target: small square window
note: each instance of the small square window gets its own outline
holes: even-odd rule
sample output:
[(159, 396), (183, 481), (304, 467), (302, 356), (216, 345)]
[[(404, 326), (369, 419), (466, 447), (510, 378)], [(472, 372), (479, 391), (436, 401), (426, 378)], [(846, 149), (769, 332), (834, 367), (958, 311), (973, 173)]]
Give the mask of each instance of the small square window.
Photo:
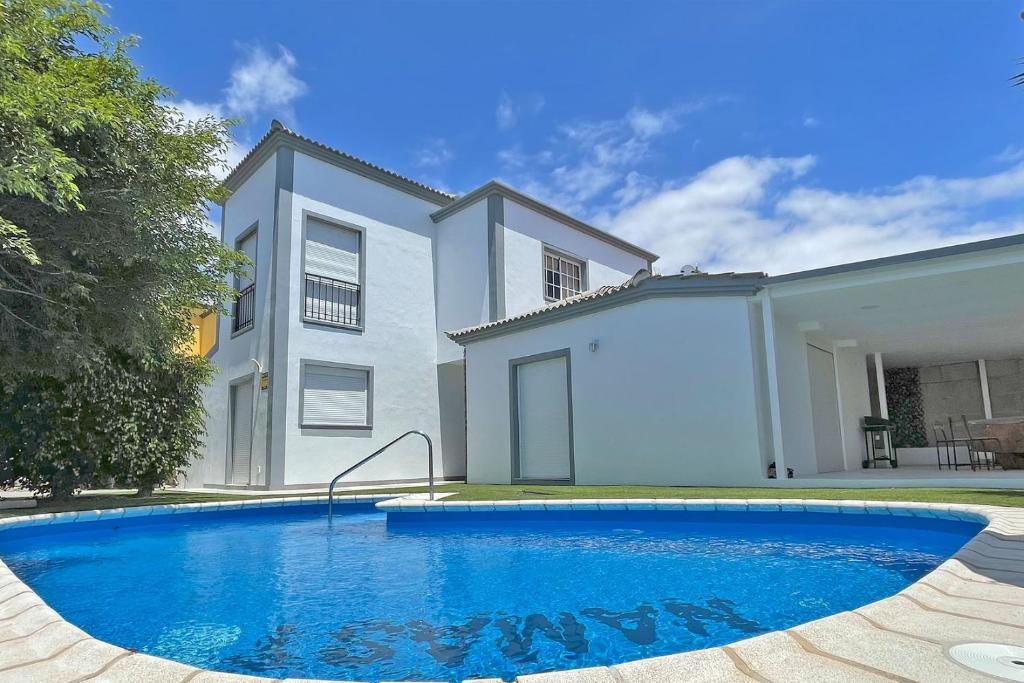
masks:
[(544, 251), (544, 291), (545, 299), (549, 301), (559, 301), (580, 294), (583, 290), (583, 264), (579, 261), (552, 252)]

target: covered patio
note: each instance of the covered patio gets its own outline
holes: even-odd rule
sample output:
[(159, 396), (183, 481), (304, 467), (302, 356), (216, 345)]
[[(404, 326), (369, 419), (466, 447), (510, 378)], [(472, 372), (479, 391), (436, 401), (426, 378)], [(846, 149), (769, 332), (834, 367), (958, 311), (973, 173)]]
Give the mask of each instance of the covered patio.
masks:
[[(765, 341), (766, 411), (778, 473), (793, 469), (793, 485), (840, 486), (970, 486), (986, 488), (1024, 488), (1024, 470), (971, 469), (964, 443), (953, 452), (962, 467), (947, 470), (945, 446), (936, 447), (935, 423), (954, 424), (957, 436), (963, 436), (963, 416), (971, 423), (972, 436), (982, 436), (986, 427), (977, 420), (1024, 417), (1024, 235), (1003, 238), (771, 278), (759, 296)], [(863, 468), (868, 455), (862, 423), (865, 415), (897, 420), (898, 469), (883, 461)]]

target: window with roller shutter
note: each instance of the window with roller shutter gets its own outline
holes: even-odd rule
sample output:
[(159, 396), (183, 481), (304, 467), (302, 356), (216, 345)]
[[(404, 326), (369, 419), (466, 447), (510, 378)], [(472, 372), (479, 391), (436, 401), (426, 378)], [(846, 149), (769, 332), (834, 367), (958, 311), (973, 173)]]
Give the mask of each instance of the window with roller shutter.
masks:
[(368, 368), (309, 362), (303, 364), (301, 395), (301, 422), (303, 427), (370, 427), (372, 423), (372, 370)]

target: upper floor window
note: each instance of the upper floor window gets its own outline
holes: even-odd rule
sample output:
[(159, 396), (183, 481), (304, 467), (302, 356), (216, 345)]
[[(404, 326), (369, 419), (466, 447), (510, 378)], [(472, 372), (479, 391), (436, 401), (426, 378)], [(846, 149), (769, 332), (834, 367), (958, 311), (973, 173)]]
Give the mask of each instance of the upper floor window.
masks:
[(583, 291), (583, 264), (579, 261), (551, 251), (545, 250), (544, 255), (544, 289), (545, 299), (549, 301), (558, 301), (579, 294)]
[(245, 274), (235, 277), (235, 286), (237, 294), (233, 309), (232, 332), (242, 331), (252, 327), (254, 323), (255, 301), (255, 267), (257, 252), (257, 231), (255, 227), (236, 242), (236, 249), (246, 254), (253, 263), (247, 267)]
[(307, 217), (305, 230), (304, 257), (305, 267), (303, 316), (308, 320), (352, 327), (362, 327), (361, 284), (361, 248), (362, 236), (359, 231), (332, 224), (313, 217)]

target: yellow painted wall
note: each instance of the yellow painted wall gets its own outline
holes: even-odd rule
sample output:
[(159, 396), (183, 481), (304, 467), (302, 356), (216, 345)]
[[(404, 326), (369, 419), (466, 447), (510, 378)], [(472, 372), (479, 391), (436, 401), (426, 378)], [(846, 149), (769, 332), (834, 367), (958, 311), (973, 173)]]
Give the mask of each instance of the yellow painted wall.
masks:
[(194, 330), (193, 337), (189, 350), (192, 354), (203, 356), (207, 354), (216, 342), (217, 320), (217, 316), (215, 313), (195, 310), (193, 313), (191, 322)]

